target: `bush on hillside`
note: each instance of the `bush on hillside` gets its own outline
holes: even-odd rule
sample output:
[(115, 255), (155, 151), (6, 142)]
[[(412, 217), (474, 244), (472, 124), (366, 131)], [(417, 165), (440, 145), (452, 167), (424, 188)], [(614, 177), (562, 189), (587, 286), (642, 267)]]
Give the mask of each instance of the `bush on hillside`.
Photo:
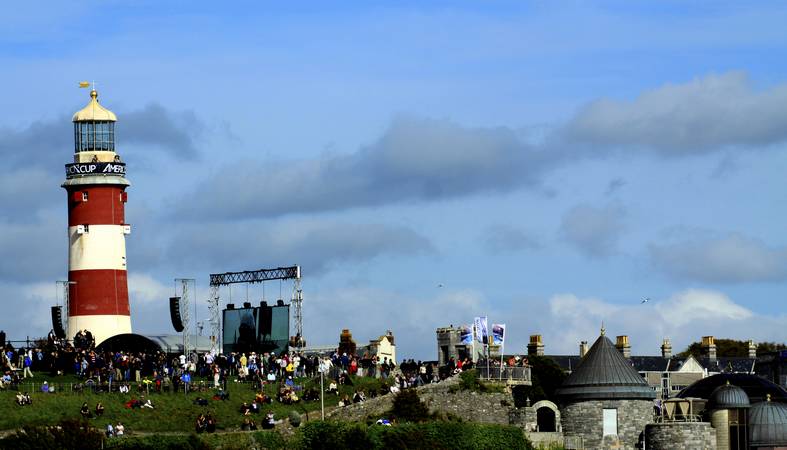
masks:
[(415, 389), (405, 389), (400, 392), (394, 397), (392, 407), (390, 411), (391, 418), (403, 422), (423, 422), (432, 418), (427, 406), (420, 398)]
[(25, 426), (0, 441), (0, 449), (29, 450), (47, 450), (55, 448), (66, 450), (89, 450), (102, 449), (103, 433), (82, 420), (62, 420), (57, 426)]
[(520, 429), (510, 426), (464, 423), (431, 422), (427, 423), (408, 423), (391, 426), (374, 425), (366, 426), (356, 424), (323, 422), (308, 422), (299, 432), (300, 437), (299, 448), (306, 449), (314, 449), (343, 448), (380, 450), (422, 448), (444, 450), (496, 449), (501, 448), (519, 450), (529, 450), (533, 448)]

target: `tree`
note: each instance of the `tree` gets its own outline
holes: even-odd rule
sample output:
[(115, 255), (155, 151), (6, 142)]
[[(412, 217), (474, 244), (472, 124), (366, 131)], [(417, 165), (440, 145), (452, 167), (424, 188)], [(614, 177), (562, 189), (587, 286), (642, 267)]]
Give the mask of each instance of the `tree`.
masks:
[[(748, 357), (748, 341), (735, 340), (734, 339), (715, 339), (716, 351), (718, 357)], [(690, 355), (699, 358), (706, 356), (702, 346), (701, 342), (693, 342), (682, 352), (677, 355), (680, 357), (686, 357)], [(763, 342), (757, 344), (757, 355), (787, 348), (784, 343), (780, 344), (772, 342)]]
[(542, 356), (528, 355), (528, 361), (531, 367), (531, 386), (526, 386), (518, 387), (513, 390), (515, 406), (523, 407), (528, 397), (532, 403), (545, 399), (554, 401), (555, 397), (555, 391), (561, 386), (567, 375), (557, 363), (549, 357)]

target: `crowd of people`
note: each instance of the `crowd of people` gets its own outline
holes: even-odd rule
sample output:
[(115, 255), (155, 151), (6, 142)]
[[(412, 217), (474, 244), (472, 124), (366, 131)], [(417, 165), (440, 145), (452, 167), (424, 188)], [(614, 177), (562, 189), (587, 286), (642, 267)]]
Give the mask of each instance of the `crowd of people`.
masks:
[[(137, 395), (126, 402), (125, 407), (133, 409), (156, 409), (151, 400), (144, 394), (174, 392), (216, 392), (210, 397), (196, 396), (192, 403), (201, 406), (209, 406), (210, 400), (225, 401), (229, 399), (228, 382), (249, 384), (255, 394), (239, 406), (240, 429), (251, 430), (258, 428), (254, 416), (261, 414), (268, 404), (292, 405), (320, 400), (321, 392), (303, 381), (305, 377), (314, 380), (323, 375), (326, 388), (325, 394), (338, 396), (338, 406), (347, 406), (383, 395), (394, 394), (406, 389), (440, 381), (474, 365), (469, 359), (449, 360), (447, 365), (438, 368), (436, 362), (425, 362), (406, 359), (398, 365), (386, 356), (349, 354), (337, 351), (322, 355), (294, 351), (281, 353), (232, 352), (226, 355), (209, 352), (173, 355), (158, 351), (146, 352), (102, 351), (96, 348), (92, 334), (87, 330), (81, 330), (72, 342), (60, 340), (51, 332), (46, 341), (27, 348), (15, 349), (7, 345), (2, 352), (3, 377), (0, 381), (0, 387), (18, 386), (20, 381), (33, 376), (33, 372), (49, 372), (51, 376), (69, 374), (83, 380), (83, 385), (71, 386), (74, 392), (89, 386), (100, 392), (116, 391), (125, 394)], [(209, 413), (201, 414), (195, 420), (196, 432), (211, 432), (216, 430), (216, 420)], [(92, 410), (85, 402), (79, 412), (86, 419), (101, 418), (105, 407), (99, 402)], [(279, 421), (269, 409), (259, 423), (262, 428), (273, 428)], [(354, 388), (360, 377), (380, 379), (375, 388), (370, 388), (368, 382), (362, 384), (366, 389)], [(116, 436), (125, 433), (122, 424), (107, 426), (106, 435)], [(19, 406), (32, 404), (29, 394), (19, 394), (16, 399)], [(54, 393), (54, 387), (43, 381), (41, 392)], [(526, 360), (512, 360), (504, 363), (512, 365), (526, 364)]]

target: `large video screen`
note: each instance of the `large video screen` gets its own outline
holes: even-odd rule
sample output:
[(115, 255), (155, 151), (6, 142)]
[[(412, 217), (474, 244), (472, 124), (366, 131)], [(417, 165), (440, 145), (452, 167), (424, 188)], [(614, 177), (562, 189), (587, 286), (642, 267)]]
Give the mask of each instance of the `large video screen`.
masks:
[(257, 338), (258, 308), (244, 308), (242, 309), (223, 310), (223, 349), (225, 354), (233, 351), (238, 352), (250, 352), (256, 350), (257, 344)]
[(252, 351), (259, 353), (272, 352), (276, 353), (287, 352), (289, 340), (289, 305), (233, 309), (224, 309), (223, 314), (224, 321), (223, 334), (223, 351), (226, 355), (231, 352), (242, 353), (248, 353)]

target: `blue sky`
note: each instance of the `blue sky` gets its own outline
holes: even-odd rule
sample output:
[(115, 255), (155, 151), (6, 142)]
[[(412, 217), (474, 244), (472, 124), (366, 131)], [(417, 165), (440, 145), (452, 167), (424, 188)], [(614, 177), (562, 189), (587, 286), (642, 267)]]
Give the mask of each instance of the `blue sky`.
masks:
[[(55, 301), (54, 281), (67, 274), (66, 209), (61, 168), (71, 157), (70, 114), (85, 105), (88, 93), (75, 87), (80, 80), (96, 80), (101, 102), (118, 114), (117, 142), (132, 184), (127, 212), (134, 233), (127, 239), (133, 324), (139, 332), (168, 332), (167, 303), (175, 277), (196, 277), (203, 304), (209, 273), (296, 264), (303, 265), (305, 333), (310, 345), (335, 343), (342, 328), (350, 328), (360, 343), (393, 329), (402, 357), (435, 358), (434, 328), (468, 322), (478, 313), (509, 325), (508, 349), (523, 351), (529, 334), (543, 333), (548, 353), (575, 353), (580, 340), (593, 340), (603, 319), (610, 334), (630, 334), (635, 353), (656, 354), (664, 336), (678, 349), (704, 335), (785, 342), (787, 255), (784, 220), (787, 125), (787, 5), (760, 2), (599, 2), (405, 2), (241, 3), (229, 8), (210, 3), (88, 2), (79, 7), (55, 3), (6, 9), (0, 17), (0, 76), (6, 113), (0, 120), (2, 232), (0, 283), (6, 317), (0, 324), (13, 338), (48, 332), (47, 307)], [(266, 296), (278, 294), (279, 286), (267, 285)], [(255, 286), (249, 294), (256, 301), (263, 293)]]

